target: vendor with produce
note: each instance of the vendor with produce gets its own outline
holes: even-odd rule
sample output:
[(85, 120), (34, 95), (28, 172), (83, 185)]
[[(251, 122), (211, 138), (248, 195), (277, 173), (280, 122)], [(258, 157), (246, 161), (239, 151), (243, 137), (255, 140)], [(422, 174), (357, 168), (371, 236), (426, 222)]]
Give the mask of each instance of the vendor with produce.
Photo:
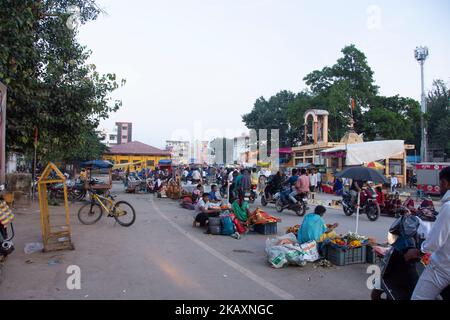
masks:
[(305, 216), (302, 224), (298, 232), (298, 241), (301, 243), (305, 243), (313, 240), (320, 243), (329, 238), (334, 238), (338, 235), (333, 231), (338, 227), (338, 224), (336, 223), (332, 225), (326, 225), (323, 219), (323, 215), (325, 214), (326, 210), (325, 206), (318, 205), (315, 209), (314, 213), (310, 213)]

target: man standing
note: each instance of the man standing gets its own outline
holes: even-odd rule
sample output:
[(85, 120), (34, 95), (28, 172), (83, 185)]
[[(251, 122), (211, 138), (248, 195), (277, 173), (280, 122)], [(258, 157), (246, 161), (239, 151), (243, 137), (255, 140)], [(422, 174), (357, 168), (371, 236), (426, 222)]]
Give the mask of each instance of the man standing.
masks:
[(318, 192), (322, 192), (322, 181), (321, 174), (317, 169), (316, 173), (317, 171), (316, 176), (317, 174), (317, 186)]
[(391, 192), (395, 192), (398, 184), (398, 180), (396, 176), (393, 174), (391, 178)]
[(315, 170), (311, 170), (310, 173), (309, 177), (310, 189), (311, 192), (315, 192), (316, 191), (317, 183), (317, 173), (316, 175)]
[(446, 167), (440, 173), (440, 188), (442, 196), (442, 206), (438, 216), (427, 238), (422, 245), (421, 250), (416, 249), (412, 249), (407, 252), (405, 256), (406, 261), (420, 257), (426, 253), (431, 253), (431, 261), (420, 277), (412, 296), (412, 300), (435, 300), (446, 287), (450, 285), (450, 167)]

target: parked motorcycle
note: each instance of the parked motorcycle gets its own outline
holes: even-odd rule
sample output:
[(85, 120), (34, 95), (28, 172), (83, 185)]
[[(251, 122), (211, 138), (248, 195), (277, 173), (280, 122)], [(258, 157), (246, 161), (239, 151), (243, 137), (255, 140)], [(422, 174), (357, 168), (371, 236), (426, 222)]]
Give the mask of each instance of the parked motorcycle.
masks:
[[(422, 243), (425, 239), (426, 235), (420, 231), (423, 221), (410, 213), (396, 220), (389, 230), (392, 247), (385, 253), (381, 263), (381, 276), (380, 287), (372, 289), (371, 300), (382, 300), (385, 294), (387, 300), (410, 300), (419, 278), (425, 267), (421, 261), (405, 261), (405, 255), (409, 249), (420, 249)], [(444, 300), (450, 300), (450, 286), (449, 286), (441, 292), (441, 298)]]
[[(66, 181), (68, 196), (68, 201), (80, 201), (85, 198), (87, 193), (85, 189), (84, 182), (79, 179), (73, 181)], [(48, 193), (50, 199), (64, 199), (64, 186), (61, 182), (57, 184), (54, 184), (49, 186)]]
[(252, 183), (251, 188), (249, 194), (249, 202), (253, 204), (257, 198), (258, 196), (256, 191), (257, 187), (257, 185), (253, 184)]
[[(372, 193), (365, 192), (361, 192), (360, 210), (360, 214), (366, 214), (370, 221), (376, 221), (380, 215), (380, 209), (379, 205), (377, 201), (377, 196), (376, 192)], [(350, 192), (343, 192), (343, 198), (342, 203), (345, 216), (350, 216), (357, 212), (357, 208), (356, 201), (352, 201), (352, 197)]]
[(395, 210), (395, 217), (398, 218), (403, 215), (407, 212), (420, 218), (421, 220), (434, 222), (437, 218), (438, 213), (435, 209), (434, 205), (431, 199), (427, 198), (423, 198), (419, 206), (416, 209), (414, 200), (409, 196), (404, 202), (401, 207)]
[(275, 205), (276, 210), (280, 213), (286, 209), (293, 211), (299, 216), (304, 216), (308, 208), (307, 205), (307, 199), (305, 194), (297, 194), (296, 197), (297, 203), (293, 203), (289, 198), (289, 195), (291, 191), (290, 187), (286, 187), (280, 192), (275, 195), (277, 199)]

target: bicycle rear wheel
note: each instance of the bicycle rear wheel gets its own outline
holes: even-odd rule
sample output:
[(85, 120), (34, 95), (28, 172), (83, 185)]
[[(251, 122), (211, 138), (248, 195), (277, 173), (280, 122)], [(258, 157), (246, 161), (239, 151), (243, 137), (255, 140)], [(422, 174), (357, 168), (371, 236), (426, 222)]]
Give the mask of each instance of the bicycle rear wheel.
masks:
[(81, 223), (87, 225), (91, 225), (99, 221), (102, 216), (103, 212), (102, 208), (99, 204), (95, 203), (90, 203), (81, 207), (78, 212), (78, 218)]
[(135, 222), (136, 216), (135, 210), (132, 205), (127, 202), (123, 201), (118, 201), (115, 205), (112, 211), (113, 212), (113, 216), (115, 219), (121, 226), (128, 227), (132, 225)]

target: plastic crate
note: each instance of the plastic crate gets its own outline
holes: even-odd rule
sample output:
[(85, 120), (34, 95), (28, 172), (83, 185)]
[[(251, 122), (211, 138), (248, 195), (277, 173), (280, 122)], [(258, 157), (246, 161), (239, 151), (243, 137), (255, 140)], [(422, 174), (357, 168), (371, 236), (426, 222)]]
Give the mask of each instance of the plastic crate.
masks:
[(258, 224), (254, 226), (254, 231), (261, 234), (268, 235), (272, 235), (277, 234), (277, 223), (267, 223), (265, 224)]
[(380, 264), (382, 257), (378, 256), (375, 251), (374, 251), (372, 246), (367, 246), (366, 251), (366, 263), (373, 264)]
[(355, 248), (342, 248), (332, 245), (328, 245), (326, 251), (325, 249), (326, 255), (326, 259), (335, 265), (342, 266), (354, 264), (361, 264), (366, 262), (366, 246)]

